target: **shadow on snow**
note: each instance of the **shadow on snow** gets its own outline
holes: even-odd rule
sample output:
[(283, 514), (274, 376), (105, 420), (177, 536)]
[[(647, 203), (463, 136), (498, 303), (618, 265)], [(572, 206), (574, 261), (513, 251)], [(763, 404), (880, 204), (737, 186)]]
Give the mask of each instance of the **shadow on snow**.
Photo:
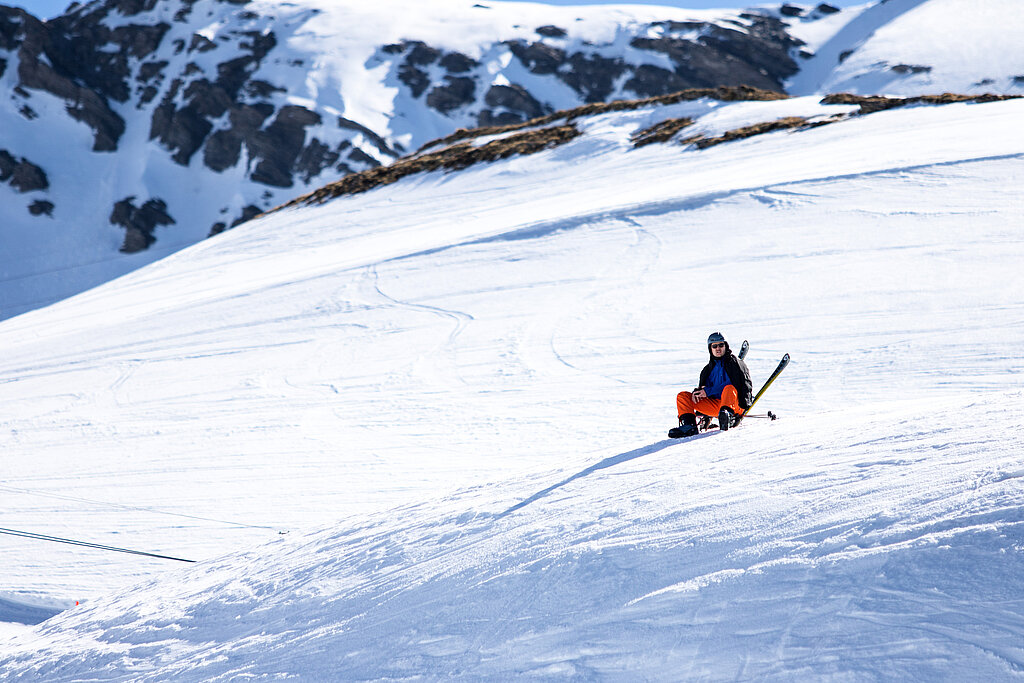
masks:
[[(497, 520), (521, 509), (569, 483), (587, 476), (599, 470), (609, 468), (634, 459), (653, 454), (681, 441), (677, 439), (667, 439), (623, 453), (609, 457), (547, 488), (536, 493), (495, 516)], [(706, 432), (684, 440), (689, 441), (708, 437), (718, 432)]]
[(20, 623), (27, 625), (36, 625), (61, 612), (63, 609), (30, 605), (6, 598), (0, 597), (0, 622)]

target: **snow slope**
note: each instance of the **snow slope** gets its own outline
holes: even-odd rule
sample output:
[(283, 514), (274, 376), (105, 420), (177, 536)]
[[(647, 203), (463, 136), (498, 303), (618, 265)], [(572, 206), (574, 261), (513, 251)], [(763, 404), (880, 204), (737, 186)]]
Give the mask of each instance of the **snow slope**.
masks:
[[(793, 26), (793, 34), (805, 40), (813, 57), (802, 62), (800, 72), (787, 83), (787, 92), (796, 95), (816, 93), (851, 92), (867, 95), (913, 96), (928, 93), (950, 92), (976, 94), (989, 92), (1024, 93), (1024, 44), (1018, 39), (1024, 29), (1024, 15), (1017, 0), (987, 0), (981, 3), (964, 0), (891, 0), (851, 10), (823, 20), (811, 14)], [(833, 33), (829, 29), (838, 24), (840, 28)]]
[[(559, 148), (454, 174), (428, 174), (354, 197), (269, 215), (65, 302), (0, 323), (3, 478), (0, 526), (200, 561), (193, 565), (4, 536), (0, 680), (489, 679), (524, 677), (742, 680), (1014, 678), (1023, 671), (1021, 393), (1023, 204), (1013, 189), (1024, 181), (1023, 101), (895, 109), (808, 130), (775, 133), (700, 150), (669, 144), (632, 149), (628, 135), (667, 116), (692, 116), (706, 133), (786, 116), (850, 111), (805, 99), (727, 104), (705, 101), (598, 116), (581, 122), (584, 135)], [(684, 442), (666, 441), (677, 391), (691, 387), (704, 360), (707, 333), (753, 342), (748, 365), (762, 379), (787, 350), (794, 361), (760, 406), (784, 416)]]

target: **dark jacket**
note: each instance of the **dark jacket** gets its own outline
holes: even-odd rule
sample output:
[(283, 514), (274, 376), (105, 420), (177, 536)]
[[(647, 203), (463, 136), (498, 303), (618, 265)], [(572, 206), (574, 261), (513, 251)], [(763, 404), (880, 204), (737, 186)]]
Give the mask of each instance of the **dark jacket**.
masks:
[(745, 410), (749, 407), (753, 399), (752, 390), (752, 382), (750, 378), (750, 374), (745, 362), (736, 357), (727, 344), (726, 352), (720, 359), (716, 359), (709, 351), (710, 361), (701, 372), (698, 387), (705, 387), (716, 360), (721, 360), (731, 383), (737, 390), (740, 407)]

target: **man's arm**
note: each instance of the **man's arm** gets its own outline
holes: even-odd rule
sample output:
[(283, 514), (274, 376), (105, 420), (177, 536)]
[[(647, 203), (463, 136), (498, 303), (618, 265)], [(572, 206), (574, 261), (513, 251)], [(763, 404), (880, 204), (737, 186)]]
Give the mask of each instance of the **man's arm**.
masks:
[(741, 407), (749, 407), (749, 404), (752, 399), (752, 383), (749, 372), (744, 361), (735, 357), (735, 363), (730, 365), (727, 369), (730, 379), (730, 383), (737, 388)]
[(708, 363), (701, 371), (698, 382), (698, 387), (692, 393), (693, 401), (699, 401), (707, 398), (707, 393), (705, 389), (705, 385), (708, 380), (713, 363)]
[(724, 376), (718, 383), (703, 387), (703, 390), (708, 397), (715, 398), (719, 398), (721, 395), (725, 387), (731, 383), (727, 373), (722, 372)]

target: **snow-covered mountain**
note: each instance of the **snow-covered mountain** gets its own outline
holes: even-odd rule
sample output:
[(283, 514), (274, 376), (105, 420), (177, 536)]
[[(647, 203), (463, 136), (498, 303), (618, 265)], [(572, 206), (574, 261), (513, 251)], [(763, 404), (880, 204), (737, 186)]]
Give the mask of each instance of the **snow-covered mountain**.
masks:
[(793, 34), (806, 42), (801, 56), (799, 73), (787, 82), (787, 92), (796, 95), (843, 92), (905, 96), (947, 92), (971, 94), (1024, 92), (1024, 49), (1017, 37), (1024, 28), (1024, 14), (1015, 0), (993, 0), (980, 3), (967, 0), (891, 0), (867, 6), (858, 12), (848, 11), (831, 20), (842, 25), (836, 31), (825, 22), (802, 22)]
[(0, 320), (55, 301), (147, 264), (347, 174), (385, 164), (459, 128), (511, 123), (586, 103), (660, 95), (685, 88), (741, 85), (804, 94), (848, 90), (862, 94), (920, 95), (941, 92), (1024, 92), (1020, 14), (1012, 0), (993, 0), (980, 7), (955, 0), (891, 0), (841, 12), (828, 5), (782, 5), (714, 12), (638, 6), (553, 7), (540, 4), (457, 0), (385, 0), (371, 4), (325, 0), (98, 0), (73, 6), (61, 17), (42, 23), (21, 10), (0, 7), (0, 291)]
[(795, 44), (776, 13), (694, 12), (664, 8), (563, 8), (517, 3), (482, 4), (467, 0), (356, 2), (251, 0), (95, 0), (43, 24), (21, 10), (0, 8), (0, 168), (4, 251), (0, 315), (6, 317), (58, 299), (176, 251), (345, 174), (386, 163), (460, 127), (518, 121), (586, 102), (659, 94), (686, 87), (742, 84), (777, 89), (797, 69), (789, 51)]
[[(497, 129), (422, 151), (435, 165), (356, 194), (343, 182), (74, 298), (0, 323), (0, 450), (3, 454), (0, 680), (72, 681), (639, 679), (643, 680), (1008, 680), (1024, 669), (1022, 430), (1024, 204), (1015, 189), (1024, 181), (1024, 100), (952, 102), (807, 97), (732, 101), (724, 92), (571, 112), (528, 127)], [(782, 415), (680, 443), (663, 438), (675, 421), (675, 393), (693, 387), (712, 330), (753, 342), (748, 362), (758, 384), (787, 351), (794, 361), (757, 407)], [(111, 551), (110, 547), (199, 561), (195, 564)], [(108, 550), (42, 541), (38, 535), (107, 546)]]

